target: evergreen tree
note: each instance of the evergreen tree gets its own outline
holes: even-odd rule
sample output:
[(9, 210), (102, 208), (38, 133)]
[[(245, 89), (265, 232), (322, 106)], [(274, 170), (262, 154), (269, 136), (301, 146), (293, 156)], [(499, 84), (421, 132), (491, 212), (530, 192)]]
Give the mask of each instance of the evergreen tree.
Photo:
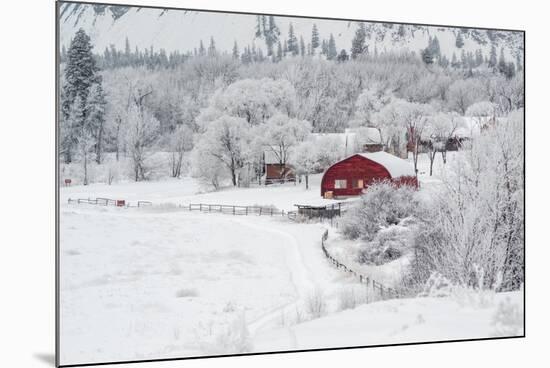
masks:
[(95, 155), (95, 159), (98, 164), (101, 164), (102, 160), (104, 138), (105, 109), (107, 104), (104, 92), (101, 83), (96, 83), (91, 87), (86, 106), (87, 112), (85, 128), (89, 133), (93, 140), (93, 147)]
[(277, 42), (277, 61), (281, 61), (283, 58), (283, 46), (281, 45), (281, 41)]
[[(77, 129), (83, 125), (86, 117), (86, 103), (92, 84), (102, 82), (97, 72), (99, 71), (92, 53), (92, 47), (89, 36), (85, 33), (83, 29), (79, 29), (71, 41), (69, 49), (67, 52), (67, 63), (64, 74), (63, 97), (61, 102), (62, 124), (67, 124), (66, 129), (72, 130), (66, 133), (71, 138), (65, 141), (66, 144), (62, 148), (65, 158), (65, 162), (70, 163), (72, 160), (72, 155), (75, 148), (75, 141), (78, 137)], [(71, 114), (73, 115), (73, 121), (67, 122)], [(80, 109), (80, 111), (74, 111), (74, 109)]]
[(459, 31), (456, 37), (455, 44), (457, 48), (462, 48), (464, 45), (464, 41), (461, 30)]
[(127, 66), (131, 64), (131, 50), (129, 41), (127, 36), (125, 39), (124, 64), (126, 66)]
[(434, 36), (430, 45), (431, 50), (434, 56), (438, 58), (441, 56), (440, 44), (438, 39), (437, 36)]
[(289, 52), (294, 56), (298, 55), (299, 53), (299, 48), (298, 41), (295, 34), (294, 33), (294, 28), (292, 23), (290, 23), (289, 26), (288, 37), (287, 46), (288, 52)]
[(453, 52), (451, 63), (451, 65), (453, 68), (457, 68), (460, 67), (460, 64), (456, 56), (456, 53)]
[(482, 51), (481, 49), (477, 49), (475, 53), (475, 66), (478, 67), (482, 65), (484, 60), (483, 57)]
[(351, 58), (354, 59), (363, 54), (367, 52), (366, 39), (366, 27), (364, 22), (360, 22), (356, 31), (354, 37), (352, 41), (351, 54)]
[(268, 31), (267, 20), (266, 16), (262, 15), (261, 17), (262, 31), (262, 35), (264, 35), (265, 36)]
[(262, 36), (261, 21), (261, 16), (259, 15), (257, 15), (256, 20), (255, 36), (256, 38), (260, 38)]
[(318, 31), (316, 24), (313, 24), (312, 30), (311, 43), (312, 50), (312, 54), (314, 54), (316, 49), (320, 46), (319, 32)]
[(337, 58), (337, 61), (341, 62), (345, 62), (345, 61), (349, 60), (349, 57), (345, 49), (342, 49), (340, 53)]
[(338, 55), (334, 37), (332, 33), (331, 32), (327, 48), (327, 59), (330, 60), (334, 60), (337, 56)]
[(492, 45), (489, 58), (488, 65), (490, 68), (494, 68), (497, 66), (497, 62), (496, 49), (495, 45)]
[(206, 50), (205, 48), (202, 40), (200, 40), (200, 42), (198, 52), (199, 57), (205, 56), (206, 54)]
[(306, 52), (305, 44), (302, 36), (300, 36), (300, 54), (303, 58), (305, 56)]
[(212, 36), (211, 35), (210, 42), (208, 49), (208, 56), (210, 56), (211, 57), (216, 55), (217, 53), (215, 45), (215, 42)]
[(328, 44), (326, 40), (323, 40), (321, 44), (321, 55), (328, 55)]
[(234, 42), (233, 50), (232, 51), (232, 55), (233, 59), (239, 59), (239, 51), (236, 39)]
[(518, 72), (521, 72), (523, 69), (521, 55), (519, 52), (516, 55), (516, 67)]
[(278, 61), (282, 60), (283, 56), (283, 51), (282, 46), (280, 40), (277, 45), (277, 53), (276, 57), (277, 61)]
[(500, 50), (500, 52), (498, 64), (498, 71), (502, 74), (506, 74), (508, 66), (504, 56), (504, 51), (502, 47)]
[(430, 65), (434, 63), (434, 56), (433, 52), (430, 47), (427, 47), (421, 51), (421, 56), (422, 60), (425, 64)]
[(267, 25), (264, 31), (264, 35), (267, 48), (267, 55), (272, 57), (273, 53), (273, 47), (278, 41), (280, 33), (279, 29), (276, 24), (274, 16), (269, 16)]
[(402, 38), (405, 36), (405, 26), (402, 24), (401, 24), (398, 29), (398, 36)]
[(509, 62), (507, 63), (506, 64), (506, 68), (504, 74), (508, 80), (514, 77), (516, 73), (516, 67), (513, 62)]
[(287, 53), (289, 52), (287, 43), (286, 38), (283, 42), (283, 57), (286, 57)]

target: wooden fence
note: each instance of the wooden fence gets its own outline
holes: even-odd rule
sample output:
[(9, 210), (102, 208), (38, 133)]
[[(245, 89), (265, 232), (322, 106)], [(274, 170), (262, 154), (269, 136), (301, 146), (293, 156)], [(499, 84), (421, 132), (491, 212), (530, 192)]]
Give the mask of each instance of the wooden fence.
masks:
[(179, 208), (186, 209), (190, 211), (195, 211), (226, 214), (237, 215), (279, 216), (283, 216), (288, 215), (291, 211), (280, 210), (274, 207), (268, 206), (245, 206), (233, 205), (213, 204), (195, 203), (197, 204), (179, 205)]
[(122, 207), (126, 208), (149, 207), (153, 205), (151, 201), (139, 201), (131, 203), (125, 200), (118, 200), (106, 198), (94, 198), (96, 199), (88, 198), (85, 199), (81, 198), (74, 199), (70, 198), (68, 200), (69, 205), (73, 203), (80, 204), (85, 204), (105, 206), (111, 206)]
[(337, 269), (341, 269), (345, 272), (350, 273), (356, 277), (360, 283), (364, 284), (368, 287), (371, 287), (374, 292), (378, 292), (378, 295), (383, 299), (391, 299), (400, 297), (396, 289), (387, 287), (368, 276), (362, 274), (352, 269), (341, 262), (331, 255), (328, 251), (326, 247), (326, 243), (328, 239), (328, 230), (325, 230), (321, 238), (321, 244), (322, 250), (325, 256)]
[[(295, 220), (297, 215), (296, 211), (287, 211), (278, 209), (272, 206), (248, 206), (230, 205), (216, 204), (193, 203), (189, 204), (179, 204), (176, 208), (184, 210), (211, 213), (216, 213), (236, 215), (278, 216), (283, 217), (285, 216), (292, 220)], [(68, 204), (86, 204), (106, 206), (115, 206), (127, 208), (146, 207), (152, 207), (153, 203), (149, 201), (138, 201), (134, 203), (128, 202), (124, 200), (119, 200), (104, 198), (84, 198), (74, 199), (68, 198)]]

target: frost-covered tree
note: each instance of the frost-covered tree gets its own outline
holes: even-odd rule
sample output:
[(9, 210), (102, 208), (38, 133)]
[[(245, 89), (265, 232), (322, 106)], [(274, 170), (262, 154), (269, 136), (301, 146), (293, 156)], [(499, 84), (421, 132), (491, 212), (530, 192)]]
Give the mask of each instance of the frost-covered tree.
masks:
[(475, 102), (482, 100), (485, 94), (484, 89), (481, 83), (474, 79), (458, 79), (450, 85), (446, 96), (448, 103), (450, 109), (458, 112), (464, 114), (469, 106)]
[(332, 33), (331, 32), (327, 46), (326, 55), (328, 60), (334, 60), (337, 58), (338, 54), (334, 37)]
[[(244, 165), (246, 145), (249, 139), (249, 126), (245, 119), (224, 115), (212, 121), (207, 126), (205, 131), (199, 138), (196, 145), (202, 153), (210, 156), (218, 160), (223, 166), (230, 176), (233, 186), (238, 186), (238, 172)], [(200, 164), (200, 161), (195, 163)]]
[(314, 54), (316, 49), (320, 46), (320, 41), (319, 32), (316, 24), (314, 23), (312, 27), (311, 44), (312, 49), (313, 51), (312, 53)]
[[(443, 178), (443, 186), (432, 198), (422, 218), (421, 230), (417, 234), (414, 251), (415, 259), (411, 262), (413, 276), (420, 284), (427, 279), (432, 272), (437, 271), (452, 281), (464, 285), (475, 285), (479, 287), (506, 290), (518, 289), (524, 281), (523, 259), (524, 239), (523, 234), (524, 208), (523, 127), (522, 110), (509, 115), (506, 122), (486, 130), (472, 142), (472, 147), (456, 159), (452, 170), (447, 171)], [(479, 269), (484, 275), (479, 283)]]
[(185, 125), (181, 125), (172, 133), (170, 141), (170, 145), (171, 151), (169, 161), (170, 166), (171, 176), (175, 178), (179, 178), (181, 176), (184, 156), (184, 154), (192, 149), (193, 141), (193, 134), (189, 127)]
[(354, 36), (352, 41), (351, 52), (351, 59), (355, 59), (367, 52), (366, 37), (366, 26), (364, 22), (359, 22)]
[[(270, 151), (277, 160), (281, 168), (285, 168), (296, 145), (303, 141), (311, 131), (311, 125), (308, 121), (302, 120), (292, 119), (287, 116), (281, 114), (277, 114), (269, 119), (266, 123), (263, 129), (263, 137), (266, 150)], [(282, 171), (280, 176), (284, 175), (284, 171)]]
[(464, 41), (461, 30), (460, 32), (459, 30), (455, 41), (455, 46), (458, 48), (462, 48), (464, 45)]
[(429, 150), (428, 155), (430, 162), (430, 166), (429, 175), (432, 176), (433, 172), (433, 166), (437, 152), (441, 152), (443, 162), (446, 163), (447, 142), (452, 138), (457, 129), (463, 125), (462, 118), (455, 113), (444, 113), (440, 112), (440, 113), (435, 114), (428, 117), (424, 131), (423, 139), (429, 143)]
[(496, 46), (493, 44), (490, 51), (490, 54), (488, 62), (488, 66), (491, 68), (496, 68), (497, 64), (497, 57)]
[(232, 51), (232, 55), (233, 59), (238, 60), (240, 56), (239, 51), (238, 45), (236, 40), (235, 39), (234, 44)]
[(391, 101), (391, 94), (386, 91), (380, 86), (375, 84), (364, 89), (358, 97), (356, 102), (355, 119), (360, 125), (364, 126), (373, 125), (372, 118), (373, 114), (378, 112)]
[(303, 37), (301, 35), (300, 38), (300, 44), (299, 42), (300, 48), (300, 56), (302, 56), (302, 57), (306, 55), (306, 48)]
[(294, 28), (292, 23), (290, 23), (289, 26), (287, 44), (287, 51), (291, 53), (294, 56), (298, 55), (300, 51), (299, 48), (298, 40), (294, 32)]
[(346, 147), (342, 143), (341, 139), (338, 137), (327, 135), (329, 136), (322, 136), (317, 138), (315, 142), (317, 149), (316, 158), (318, 167), (321, 171), (326, 169), (330, 166), (344, 157), (344, 155), (351, 153), (345, 151)]
[(309, 175), (315, 172), (319, 169), (319, 156), (316, 142), (310, 140), (306, 140), (298, 144), (294, 150), (292, 162), (296, 171), (297, 175), (303, 175), (305, 179), (306, 190), (310, 189), (309, 188)]
[(295, 100), (295, 91), (291, 84), (285, 80), (275, 80), (267, 78), (261, 79), (243, 79), (230, 85), (226, 88), (218, 89), (211, 98), (208, 107), (202, 110), (200, 114), (197, 118), (198, 123), (204, 125), (217, 118), (223, 115), (227, 115), (242, 118), (251, 125), (257, 125), (263, 123), (272, 116), (278, 113), (289, 115), (293, 115)]
[(94, 138), (88, 130), (84, 129), (83, 130), (80, 135), (79, 133), (77, 144), (79, 159), (82, 165), (83, 173), (83, 185), (88, 185), (90, 180), (89, 173), (90, 164), (92, 160), (93, 149), (95, 140)]
[(496, 105), (488, 101), (482, 101), (471, 104), (465, 112), (465, 115), (475, 120), (479, 130), (486, 128), (490, 120), (496, 120)]
[(91, 137), (94, 141), (94, 148), (95, 160), (97, 164), (101, 164), (103, 156), (102, 155), (104, 150), (105, 136), (106, 107), (107, 103), (105, 94), (100, 83), (96, 83), (91, 86), (86, 105), (87, 113), (84, 129), (89, 132)]
[(148, 109), (144, 108), (139, 102), (131, 105), (128, 112), (125, 138), (127, 150), (131, 160), (132, 166), (133, 177), (135, 181), (139, 181), (146, 180), (149, 169), (146, 164), (146, 160), (150, 154), (152, 147), (157, 140), (159, 135), (159, 122)]
[[(64, 129), (68, 138), (61, 142), (61, 151), (63, 152), (66, 163), (70, 163), (72, 159), (73, 150), (85, 123), (87, 115), (87, 107), (88, 96), (93, 85), (101, 82), (98, 72), (98, 68), (92, 51), (93, 47), (91, 43), (90, 38), (83, 29), (79, 29), (71, 41), (67, 54), (67, 60), (63, 76), (63, 81), (61, 107), (61, 124), (66, 124)], [(73, 121), (67, 123), (71, 110), (77, 108), (82, 109), (80, 115), (80, 121)], [(77, 97), (80, 102), (75, 104)]]

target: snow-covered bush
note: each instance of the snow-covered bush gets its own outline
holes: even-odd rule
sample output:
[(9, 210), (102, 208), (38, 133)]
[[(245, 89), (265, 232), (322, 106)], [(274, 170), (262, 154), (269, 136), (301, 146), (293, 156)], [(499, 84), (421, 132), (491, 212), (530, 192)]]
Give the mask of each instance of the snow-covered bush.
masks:
[(362, 245), (359, 251), (358, 260), (360, 263), (364, 263), (380, 265), (391, 261), (401, 257), (409, 248), (412, 243), (411, 241), (413, 229), (412, 228), (399, 225), (390, 225), (389, 227), (381, 229), (375, 236), (373, 240)]
[(442, 275), (434, 271), (426, 282), (422, 291), (418, 295), (418, 297), (449, 297), (452, 293), (453, 286), (452, 282)]
[(244, 313), (239, 313), (235, 318), (227, 323), (210, 323), (207, 327), (201, 326), (196, 332), (196, 339), (201, 349), (208, 354), (230, 354), (251, 352), (253, 349), (253, 344), (248, 330)]
[(342, 218), (341, 225), (341, 231), (344, 236), (350, 239), (360, 239), (372, 241), (380, 230), (388, 227), (392, 225), (397, 225), (403, 220), (415, 215), (419, 207), (415, 189), (408, 186), (402, 186), (400, 187), (388, 182), (381, 182), (370, 185), (362, 197), (358, 204), (348, 210)]
[(319, 318), (325, 315), (327, 311), (327, 306), (324, 293), (320, 288), (316, 288), (308, 294), (305, 301), (305, 305), (306, 311), (312, 319)]
[(338, 295), (338, 306), (339, 310), (353, 309), (362, 304), (367, 303), (367, 289), (362, 286), (358, 287), (350, 286), (339, 290)]

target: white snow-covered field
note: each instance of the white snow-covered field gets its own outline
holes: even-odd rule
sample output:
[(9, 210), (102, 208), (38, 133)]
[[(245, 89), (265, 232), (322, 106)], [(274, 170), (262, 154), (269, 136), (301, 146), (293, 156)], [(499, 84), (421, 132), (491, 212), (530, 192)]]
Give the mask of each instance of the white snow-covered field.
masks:
[[(424, 298), (379, 302), (365, 305), (364, 286), (334, 268), (324, 259), (320, 246), (320, 237), (326, 225), (293, 223), (282, 217), (237, 216), (190, 212), (168, 208), (121, 208), (68, 204), (67, 198), (105, 197), (132, 201), (149, 200), (155, 203), (206, 203), (248, 205), (275, 205), (278, 209), (291, 210), (295, 203), (320, 202), (320, 175), (310, 179), (311, 189), (306, 191), (303, 183), (222, 190), (217, 192), (206, 192), (191, 178), (155, 182), (63, 187), (60, 192), (61, 363), (66, 364), (281, 350), (484, 337), (500, 333), (495, 319), (501, 302), (510, 297), (506, 305), (514, 311), (522, 305), (521, 293), (498, 295), (489, 303), (479, 307), (455, 298)], [(436, 185), (437, 179), (420, 175), (424, 188)]]

